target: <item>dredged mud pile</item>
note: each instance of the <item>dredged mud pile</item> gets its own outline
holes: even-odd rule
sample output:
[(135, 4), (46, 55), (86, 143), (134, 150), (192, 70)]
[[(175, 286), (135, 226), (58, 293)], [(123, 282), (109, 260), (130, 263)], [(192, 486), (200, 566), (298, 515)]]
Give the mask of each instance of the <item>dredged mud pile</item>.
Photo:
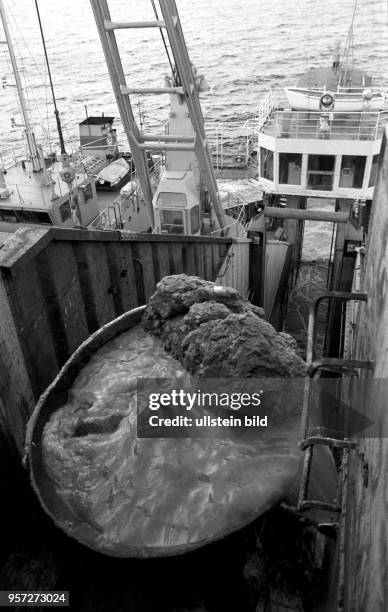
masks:
[(166, 349), (192, 374), (199, 377), (211, 378), (224, 377), (238, 378), (261, 377), (303, 377), (306, 369), (305, 363), (299, 355), (296, 343), (291, 336), (277, 332), (264, 318), (264, 311), (244, 300), (234, 288), (222, 287), (201, 279), (184, 275), (165, 277), (157, 286), (156, 292), (150, 299), (144, 318), (144, 326), (147, 331), (161, 338)]
[(189, 372), (199, 377), (302, 377), (306, 366), (296, 352), (291, 338), (276, 331), (263, 317), (263, 312), (245, 300), (233, 289), (220, 287), (198, 278), (179, 275), (162, 279), (149, 303), (143, 321), (145, 330), (138, 328), (125, 332), (99, 349), (75, 380), (67, 404), (55, 411), (44, 428), (43, 445), (46, 469), (65, 506), (71, 511), (72, 519), (63, 526), (69, 534), (80, 538), (99, 550), (120, 556), (145, 556), (186, 550), (236, 529), (270, 507), (285, 495), (296, 474), (298, 462), (299, 414), (294, 414), (283, 431), (276, 431), (276, 442), (263, 438), (261, 446), (254, 441), (227, 439), (137, 439), (136, 434), (136, 381), (138, 377), (161, 378), (184, 377)]

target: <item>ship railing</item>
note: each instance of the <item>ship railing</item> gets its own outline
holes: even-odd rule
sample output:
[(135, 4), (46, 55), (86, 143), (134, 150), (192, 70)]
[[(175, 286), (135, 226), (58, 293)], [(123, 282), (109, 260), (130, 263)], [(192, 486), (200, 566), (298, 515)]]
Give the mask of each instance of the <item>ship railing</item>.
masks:
[(225, 210), (227, 217), (231, 218), (231, 222), (222, 228), (211, 231), (210, 235), (216, 236), (226, 230), (235, 237), (246, 237), (247, 233), (248, 222), (246, 220), (245, 209), (248, 204), (241, 197), (234, 193), (233, 196), (236, 202), (231, 207), (227, 206)]
[(261, 132), (280, 138), (319, 138), (353, 140), (375, 140), (381, 137), (384, 125), (388, 122), (388, 111), (340, 112), (330, 112), (324, 113), (316, 111), (274, 110), (262, 128)]
[(276, 109), (278, 105), (278, 101), (275, 93), (270, 89), (262, 100), (259, 105), (257, 116), (257, 130), (260, 131), (272, 113), (274, 109)]
[(256, 116), (247, 119), (244, 124), (244, 128), (249, 131), (256, 137), (263, 129), (275, 111), (282, 110), (287, 106), (288, 102), (284, 92), (275, 92), (270, 89), (260, 102)]
[(102, 210), (88, 226), (87, 230), (112, 230), (121, 229), (121, 219), (118, 211), (115, 206), (110, 206)]
[(388, 87), (384, 86), (378, 87), (380, 86), (366, 86), (362, 87), (358, 86), (339, 86), (336, 91), (339, 93), (362, 93), (366, 90), (370, 91), (374, 94), (382, 94), (386, 95), (388, 92)]
[(12, 166), (26, 160), (26, 154), (24, 150), (20, 147), (15, 147), (9, 148), (7, 147), (6, 151), (0, 151), (0, 165), (3, 169), (7, 169)]
[(234, 122), (232, 121), (211, 123), (207, 124), (206, 131), (210, 145), (210, 151), (212, 155), (216, 172), (223, 168), (237, 168), (246, 167), (253, 152), (254, 144), (254, 133), (246, 128), (246, 124), (239, 120)]
[(18, 204), (23, 208), (38, 208), (51, 207), (53, 201), (57, 196), (61, 197), (69, 192), (68, 191), (64, 192), (61, 186), (61, 181), (53, 182), (51, 193), (45, 190), (43, 186), (37, 185), (19, 184), (13, 183), (6, 179), (6, 184), (9, 191), (12, 192), (14, 198), (17, 198)]
[[(248, 297), (249, 291), (249, 263), (250, 241), (247, 237), (247, 232), (248, 222), (245, 221), (245, 207), (247, 203), (240, 199), (242, 203), (238, 212), (236, 212), (232, 209), (227, 212), (236, 218), (222, 230), (228, 230), (228, 235), (234, 239), (234, 242), (229, 249), (226, 257), (222, 265), (215, 282), (219, 285), (235, 288), (243, 297)], [(216, 236), (221, 230), (212, 231), (212, 236)]]

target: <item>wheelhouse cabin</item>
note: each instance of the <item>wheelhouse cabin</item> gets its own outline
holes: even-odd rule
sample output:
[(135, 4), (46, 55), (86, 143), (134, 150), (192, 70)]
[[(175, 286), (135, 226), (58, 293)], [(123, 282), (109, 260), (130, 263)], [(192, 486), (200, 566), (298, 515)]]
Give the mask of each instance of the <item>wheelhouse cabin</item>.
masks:
[(299, 81), (298, 87), (285, 89), (288, 101), (280, 105), (270, 92), (260, 105), (258, 120), (258, 159), (260, 182), (267, 193), (290, 195), (371, 200), (377, 173), (379, 155), (384, 127), (388, 121), (387, 93), (382, 89), (372, 88), (370, 77), (356, 69), (344, 79), (340, 70), (334, 63), (332, 69), (312, 69)]

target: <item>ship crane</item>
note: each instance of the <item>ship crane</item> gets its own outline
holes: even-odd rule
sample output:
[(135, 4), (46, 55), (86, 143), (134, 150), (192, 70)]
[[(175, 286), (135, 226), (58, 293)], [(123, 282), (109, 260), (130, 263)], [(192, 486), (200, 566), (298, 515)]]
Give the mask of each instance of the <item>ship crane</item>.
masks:
[[(206, 194), (212, 205), (220, 230), (228, 225), (220, 202), (216, 178), (208, 145), (198, 93), (204, 86), (204, 79), (198, 75), (189, 58), (175, 0), (159, 0), (162, 19), (157, 14), (154, 2), (155, 20), (139, 22), (114, 22), (111, 18), (107, 0), (91, 0), (92, 7), (123, 126), (131, 149), (144, 199), (152, 227), (173, 233), (198, 233), (201, 222), (194, 220), (197, 212), (204, 203), (200, 201), (200, 195)], [(115, 35), (117, 29), (159, 28), (165, 42), (163, 32), (167, 33), (175, 65), (171, 78), (167, 78), (164, 87), (141, 88), (128, 86), (125, 76)], [(131, 94), (169, 94), (171, 102), (168, 134), (146, 134), (141, 131), (135, 119), (130, 99)], [(148, 151), (166, 151), (166, 170), (162, 176), (157, 192), (153, 194), (146, 156)]]

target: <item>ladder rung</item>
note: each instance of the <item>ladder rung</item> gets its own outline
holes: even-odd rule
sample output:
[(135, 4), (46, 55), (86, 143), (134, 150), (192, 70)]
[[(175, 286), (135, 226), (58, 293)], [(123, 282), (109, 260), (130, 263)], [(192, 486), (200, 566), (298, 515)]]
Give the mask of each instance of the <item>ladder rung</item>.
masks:
[(150, 143), (142, 143), (138, 145), (138, 148), (142, 150), (155, 150), (160, 151), (158, 150), (173, 151), (194, 151), (195, 149), (194, 144), (184, 143), (178, 143), (180, 142), (175, 143), (171, 142), (171, 143), (162, 142), (158, 143), (148, 142)]
[(183, 142), (192, 144), (194, 147), (194, 141), (192, 136), (181, 135), (165, 134), (142, 134), (142, 138), (144, 142), (157, 142), (161, 141), (162, 142)]
[(131, 88), (120, 84), (120, 90), (123, 95), (136, 94), (177, 94), (184, 95), (183, 87), (173, 87), (151, 88)]
[(106, 19), (104, 22), (104, 26), (106, 31), (110, 31), (118, 29), (130, 29), (147, 28), (151, 28), (155, 27), (160, 28), (165, 28), (166, 26), (165, 22), (160, 20), (158, 21), (150, 21), (128, 22), (113, 22)]
[(326, 523), (319, 523), (317, 526), (319, 532), (328, 537), (335, 539), (337, 535), (339, 528), (339, 523), (335, 522), (330, 522)]
[(325, 510), (331, 512), (341, 512), (341, 505), (324, 502), (317, 500), (306, 500), (299, 505), (298, 510), (301, 511), (311, 509), (318, 509)]

